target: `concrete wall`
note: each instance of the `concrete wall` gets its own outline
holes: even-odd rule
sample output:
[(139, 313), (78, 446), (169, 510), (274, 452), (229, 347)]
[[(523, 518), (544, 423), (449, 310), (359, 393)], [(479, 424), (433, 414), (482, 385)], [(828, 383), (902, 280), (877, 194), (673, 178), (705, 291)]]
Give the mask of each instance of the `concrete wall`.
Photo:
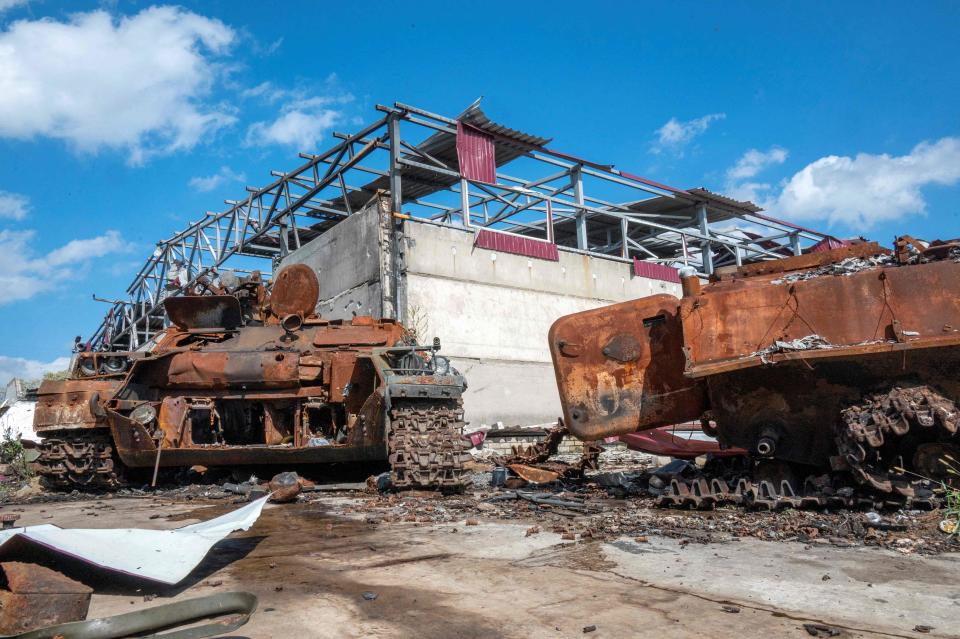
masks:
[(320, 294), (317, 311), (321, 316), (333, 319), (347, 319), (356, 315), (382, 316), (380, 252), (380, 231), (377, 204), (373, 204), (341, 222), (315, 240), (290, 253), (281, 263), (281, 267), (288, 264), (305, 263), (317, 272), (320, 284)]
[[(679, 285), (632, 276), (632, 265), (617, 260), (592, 257), (561, 249), (559, 263), (475, 248), (472, 231), (408, 220), (403, 243), (408, 328), (414, 329), (423, 344), (439, 336), (443, 351), (466, 376), (470, 385), (465, 398), (466, 419), (474, 427), (501, 422), (509, 426), (553, 422), (560, 414), (559, 400), (546, 335), (552, 322), (560, 316), (657, 293), (681, 294)], [(388, 268), (386, 226), (389, 210), (374, 203), (288, 256), (281, 264), (304, 262), (316, 270), (320, 280), (319, 314), (335, 319), (361, 315), (381, 316), (384, 305), (384, 270)]]
[(473, 247), (474, 233), (460, 229), (413, 222), (406, 225), (406, 273), (408, 321), (427, 340), (435, 335), (441, 338), (444, 352), (467, 377), (470, 387), (465, 398), (466, 419), (475, 427), (500, 421), (508, 425), (550, 422), (560, 415), (559, 399), (547, 342), (547, 331), (559, 316), (663, 292), (680, 295), (679, 285), (632, 276), (632, 266), (628, 263), (561, 250), (559, 263)]

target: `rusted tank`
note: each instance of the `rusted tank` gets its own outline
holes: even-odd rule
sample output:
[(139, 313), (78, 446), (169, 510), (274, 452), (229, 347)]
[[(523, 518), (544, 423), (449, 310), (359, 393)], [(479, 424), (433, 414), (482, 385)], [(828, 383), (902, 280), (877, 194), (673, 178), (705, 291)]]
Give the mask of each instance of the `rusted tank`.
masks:
[[(698, 419), (725, 446), (743, 448), (774, 473), (778, 491), (783, 478), (842, 473), (880, 492), (913, 496), (913, 472), (935, 477), (943, 475), (942, 456), (960, 453), (956, 400), (960, 399), (960, 241), (924, 243), (903, 236), (890, 251), (867, 241), (832, 250), (719, 270), (704, 286), (695, 274), (682, 278), (684, 297), (657, 295), (559, 318), (550, 329), (549, 340), (566, 423), (571, 432), (586, 441)], [(792, 484), (782, 489), (803, 491)]]
[(355, 317), (347, 321), (325, 319), (313, 314), (320, 290), (315, 273), (303, 264), (281, 269), (268, 290), (256, 274), (227, 288), (208, 284), (211, 294), (171, 297), (163, 302), (171, 325), (150, 350), (124, 353), (77, 353), (69, 380), (42, 384), (34, 426), (43, 438), (39, 462), (42, 476), (55, 485), (112, 488), (124, 484), (125, 469), (279, 464), (284, 465), (368, 461), (389, 461), (394, 486), (455, 489), (464, 487), (463, 462), (467, 457), (461, 435), (463, 378), (439, 352), (439, 340), (425, 346), (416, 345), (402, 326), (392, 320)]

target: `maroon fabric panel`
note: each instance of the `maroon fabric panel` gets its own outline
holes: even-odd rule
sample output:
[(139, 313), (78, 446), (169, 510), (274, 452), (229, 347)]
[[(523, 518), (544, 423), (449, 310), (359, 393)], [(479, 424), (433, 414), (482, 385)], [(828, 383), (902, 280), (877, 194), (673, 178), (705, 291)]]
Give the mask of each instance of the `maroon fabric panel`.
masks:
[(458, 121), (456, 143), (460, 173), (464, 178), (491, 184), (496, 184), (496, 168), (494, 138), (488, 133), (462, 122)]
[(559, 261), (559, 256), (557, 246), (550, 242), (533, 238), (527, 238), (509, 234), (501, 233), (487, 229), (479, 229), (476, 235), (475, 246), (481, 248), (553, 261)]
[(680, 283), (680, 279), (678, 270), (674, 268), (653, 262), (641, 261), (634, 257), (634, 276), (642, 277), (675, 283)]

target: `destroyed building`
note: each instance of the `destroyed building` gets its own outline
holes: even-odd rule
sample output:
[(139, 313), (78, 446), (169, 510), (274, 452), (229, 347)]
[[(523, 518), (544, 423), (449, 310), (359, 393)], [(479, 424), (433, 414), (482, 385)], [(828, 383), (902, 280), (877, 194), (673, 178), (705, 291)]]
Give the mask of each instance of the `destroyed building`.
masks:
[(319, 315), (333, 319), (364, 315), (396, 319), (425, 338), (440, 337), (445, 353), (471, 382), (464, 399), (466, 420), (473, 428), (485, 423), (530, 424), (552, 422), (561, 413), (546, 337), (551, 322), (559, 316), (658, 293), (680, 294), (678, 269), (686, 268), (705, 276), (722, 266), (793, 255), (834, 240), (823, 234), (768, 216), (753, 204), (735, 201), (701, 188), (679, 189), (629, 173), (603, 161), (584, 159), (559, 151), (550, 138), (504, 126), (488, 118), (476, 102), (454, 119), (399, 103), (377, 107), (374, 122), (352, 133), (336, 133), (331, 147), (319, 153), (301, 153), (301, 166), (272, 173), (274, 180), (264, 187), (250, 187), (223, 212), (208, 214), (159, 244), (128, 287), (125, 298), (113, 304), (91, 340), (91, 347), (121, 350), (145, 348), (167, 324), (162, 299), (193, 289), (201, 278), (260, 270), (267, 274), (281, 266), (304, 262), (316, 271), (320, 279)]

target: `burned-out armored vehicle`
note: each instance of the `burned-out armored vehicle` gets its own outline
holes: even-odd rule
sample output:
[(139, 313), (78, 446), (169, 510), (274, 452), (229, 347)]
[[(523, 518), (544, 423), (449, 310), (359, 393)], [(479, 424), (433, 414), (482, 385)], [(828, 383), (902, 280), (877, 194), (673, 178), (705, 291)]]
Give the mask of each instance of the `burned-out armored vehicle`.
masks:
[(705, 286), (696, 275), (682, 276), (683, 298), (658, 295), (559, 318), (548, 333), (567, 428), (587, 441), (697, 419), (722, 445), (751, 451), (750, 463), (740, 469), (672, 483), (664, 501), (704, 507), (722, 501), (750, 501), (770, 506), (926, 502), (929, 495), (917, 475), (943, 479), (950, 459), (960, 460), (960, 411), (960, 241), (923, 243), (903, 236), (891, 252), (867, 241), (825, 251), (719, 270)]
[(42, 477), (57, 486), (114, 488), (124, 483), (126, 469), (203, 466), (282, 465), (369, 461), (389, 461), (393, 484), (399, 488), (417, 487), (455, 490), (464, 486), (463, 463), (467, 457), (461, 435), (463, 378), (439, 352), (439, 341), (423, 347), (411, 343), (404, 328), (394, 321), (357, 317), (345, 321), (324, 319), (313, 314), (320, 290), (315, 273), (302, 264), (280, 270), (268, 291), (255, 276), (226, 289), (210, 285), (213, 294), (170, 297), (163, 302), (171, 325), (150, 350), (125, 353), (79, 352), (68, 380), (46, 381), (40, 390), (34, 428), (43, 439), (39, 461)]

